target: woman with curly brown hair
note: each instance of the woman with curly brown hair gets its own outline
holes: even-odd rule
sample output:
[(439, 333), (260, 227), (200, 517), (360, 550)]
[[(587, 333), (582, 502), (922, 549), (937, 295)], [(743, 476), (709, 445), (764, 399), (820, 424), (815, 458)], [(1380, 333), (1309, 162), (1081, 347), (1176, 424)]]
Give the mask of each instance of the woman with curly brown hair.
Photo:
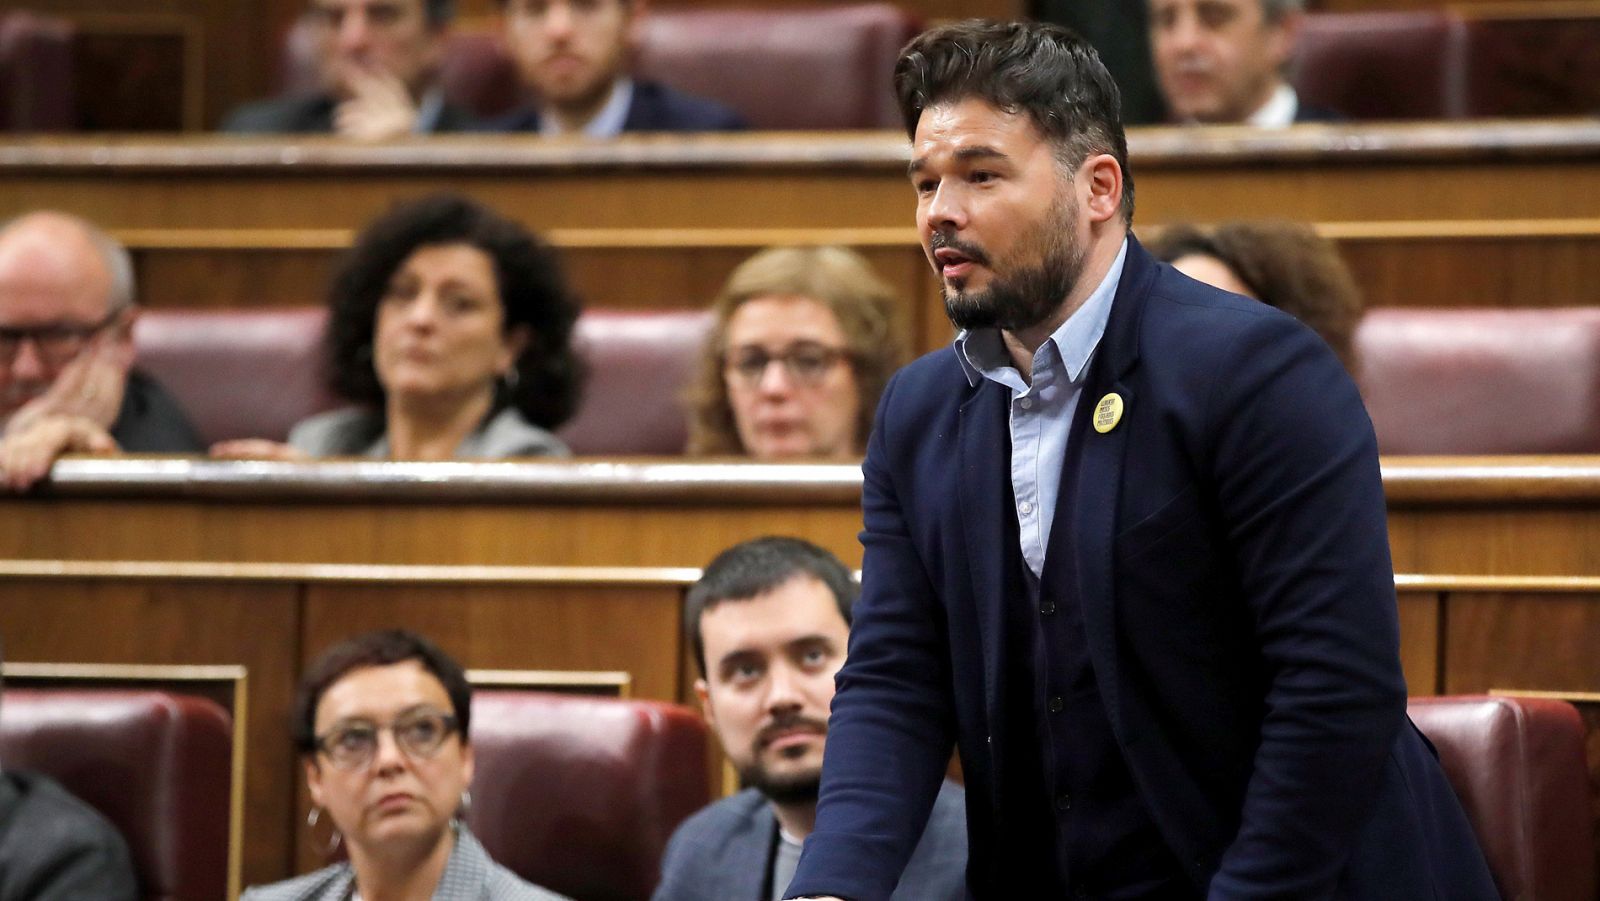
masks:
[(896, 318), (896, 298), (864, 258), (843, 247), (781, 247), (761, 251), (734, 270), (713, 305), (716, 318), (689, 401), (691, 409), (689, 451), (691, 455), (746, 455), (760, 460), (856, 458), (862, 454), (878, 400), (891, 373), (904, 361), (904, 341)]
[(1304, 223), (1277, 220), (1226, 222), (1207, 228), (1181, 224), (1166, 227), (1146, 245), (1150, 252), (1190, 277), (1228, 291), (1261, 300), (1300, 319), (1327, 342), (1350, 372), (1356, 367), (1352, 339), (1364, 308), (1361, 293), (1335, 246)]
[(519, 225), (464, 197), (437, 195), (401, 204), (366, 227), (345, 259), (331, 287), (328, 338), (330, 384), (335, 393), (356, 405), (307, 418), (292, 429), (287, 445), (253, 439), (221, 443), (212, 449), (214, 455), (240, 457), (364, 456), (417, 461), (564, 454), (568, 449), (549, 431), (571, 416), (578, 398), (582, 370), (569, 341), (579, 308), (563, 279), (555, 252)]

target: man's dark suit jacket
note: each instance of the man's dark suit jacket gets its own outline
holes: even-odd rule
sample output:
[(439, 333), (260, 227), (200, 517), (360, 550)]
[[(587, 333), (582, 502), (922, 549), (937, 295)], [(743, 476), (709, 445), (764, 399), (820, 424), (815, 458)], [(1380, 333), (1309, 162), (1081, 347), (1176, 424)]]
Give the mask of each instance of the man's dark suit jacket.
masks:
[[(1295, 319), (1269, 306), (1204, 286), (1153, 260), (1131, 237), (1125, 267), (1075, 415), (1090, 417), (1105, 394), (1119, 394), (1125, 411), (1107, 433), (1082, 428), (1075, 496), (1059, 499), (1045, 571), (1075, 554), (1083, 621), (1094, 672), (1117, 743), (1153, 820), (1201, 894), (1214, 898), (1487, 899), (1496, 895), (1481, 852), (1431, 749), (1406, 718), (1394, 589), (1375, 439), (1356, 388), (1328, 347)], [(1032, 897), (1029, 887), (1007, 881), (1053, 847), (1037, 772), (1008, 772), (1003, 765), (1033, 734), (1034, 707), (1010, 700), (1007, 617), (1041, 615), (1008, 588), (1006, 541), (1014, 541), (1006, 389), (985, 379), (972, 387), (949, 348), (902, 369), (886, 388), (864, 466), (864, 584), (833, 706), (818, 819), (789, 891), (870, 901), (886, 898), (935, 793), (953, 741), (958, 743), (967, 788), (971, 885), (979, 898)]]
[[(715, 101), (679, 92), (659, 83), (647, 81), (634, 81), (631, 101), (623, 127), (623, 132), (687, 132), (744, 130), (748, 125), (737, 112)], [(538, 109), (529, 107), (518, 110), (486, 125), (484, 130), (502, 132), (538, 132), (541, 120)]]
[(158, 381), (134, 368), (129, 372), (121, 406), (108, 432), (123, 452), (134, 453), (189, 454), (203, 452), (206, 447), (178, 403)]
[[(672, 835), (663, 857), (661, 880), (651, 901), (762, 901), (769, 897), (770, 862), (778, 824), (770, 803), (756, 790), (748, 789), (713, 803), (684, 821)], [(964, 796), (961, 788), (947, 781), (940, 789), (926, 827), (893, 894), (894, 901), (961, 901), (967, 897), (965, 882), (967, 843)]]
[(122, 835), (96, 811), (51, 780), (38, 774), (8, 771), (0, 775), (0, 901), (134, 901), (138, 896), (138, 885)]
[[(328, 94), (285, 96), (247, 103), (233, 110), (225, 118), (220, 130), (233, 133), (278, 133), (329, 134), (334, 132), (334, 117), (337, 101)], [(441, 109), (431, 133), (447, 133), (473, 130), (478, 124), (471, 114), (447, 102)]]

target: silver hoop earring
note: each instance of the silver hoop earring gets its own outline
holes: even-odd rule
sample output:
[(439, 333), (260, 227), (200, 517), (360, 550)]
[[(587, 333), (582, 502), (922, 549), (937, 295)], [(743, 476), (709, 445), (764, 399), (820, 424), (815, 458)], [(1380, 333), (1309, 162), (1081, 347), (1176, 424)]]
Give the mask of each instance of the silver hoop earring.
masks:
[(464, 816), (470, 811), (472, 803), (472, 795), (470, 789), (462, 791), (459, 802), (458, 811), (458, 816)]
[(306, 821), (308, 828), (315, 828), (318, 824), (320, 820), (321, 808), (318, 806), (313, 806), (307, 814)]
[[(331, 857), (338, 849), (342, 842), (342, 834), (335, 826), (332, 830), (329, 840), (323, 850), (324, 855)], [(318, 806), (313, 806), (308, 813), (306, 819), (308, 829), (314, 830), (320, 821), (322, 809)]]

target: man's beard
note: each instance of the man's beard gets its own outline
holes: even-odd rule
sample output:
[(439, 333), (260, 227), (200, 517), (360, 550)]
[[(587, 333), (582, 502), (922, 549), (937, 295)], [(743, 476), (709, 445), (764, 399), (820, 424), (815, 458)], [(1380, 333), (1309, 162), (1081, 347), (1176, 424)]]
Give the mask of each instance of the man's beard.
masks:
[(738, 768), (741, 784), (756, 789), (769, 800), (778, 804), (815, 804), (819, 794), (821, 774), (820, 767), (780, 774), (772, 773), (763, 760), (763, 753), (771, 738), (779, 733), (799, 727), (809, 728), (821, 736), (826, 734), (826, 723), (796, 714), (780, 718), (762, 730), (753, 742), (751, 763)]
[[(1086, 246), (1076, 240), (1077, 206), (1070, 198), (1061, 198), (1052, 206), (1050, 214), (1025, 237), (1015, 257), (1026, 259), (1031, 252), (1038, 260), (1033, 265), (1018, 264), (1009, 271), (991, 268), (991, 282), (986, 291), (970, 292), (941, 283), (947, 316), (958, 329), (973, 330), (995, 327), (1013, 333), (1035, 327), (1056, 314), (1082, 275), (1087, 254)], [(987, 267), (991, 261), (980, 249), (935, 231), (930, 240), (931, 248), (951, 247)]]

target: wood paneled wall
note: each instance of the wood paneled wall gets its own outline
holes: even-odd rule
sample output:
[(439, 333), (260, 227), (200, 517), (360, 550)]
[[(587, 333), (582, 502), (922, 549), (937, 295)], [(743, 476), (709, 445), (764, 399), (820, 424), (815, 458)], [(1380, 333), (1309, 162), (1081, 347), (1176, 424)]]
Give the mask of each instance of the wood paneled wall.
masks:
[[(602, 307), (690, 306), (706, 302), (736, 263), (762, 246), (781, 243), (842, 243), (864, 250), (899, 292), (918, 345), (926, 350), (949, 340), (934, 281), (916, 245), (912, 198), (905, 181), (906, 142), (886, 133), (636, 138), (600, 145), (483, 136), (361, 148), (324, 140), (272, 142), (213, 139), (130, 141), (45, 140), (0, 144), (0, 216), (43, 206), (75, 211), (109, 227), (135, 250), (145, 303), (162, 306), (298, 305), (317, 301), (337, 253), (361, 225), (398, 199), (441, 188), (465, 191), (540, 230), (565, 251), (575, 283), (590, 305)], [(1593, 303), (1600, 278), (1600, 166), (1600, 122), (1578, 120), (1540, 123), (1385, 126), (1304, 126), (1276, 134), (1237, 129), (1135, 129), (1129, 134), (1140, 232), (1171, 222), (1276, 217), (1310, 221), (1340, 244), (1373, 305), (1567, 306)]]
[[(300, 778), (286, 729), (294, 679), (308, 661), (337, 638), (384, 624), (423, 630), (472, 669), (625, 670), (638, 697), (687, 700), (691, 668), (679, 632), (682, 592), (712, 555), (738, 540), (771, 533), (801, 534), (859, 566), (858, 467), (626, 461), (460, 464), (311, 463), (287, 464), (80, 458), (57, 463), (53, 486), (36, 497), (0, 496), (0, 627), (10, 662), (224, 664), (247, 668), (248, 698), (244, 879), (247, 884), (280, 878), (316, 861), (296, 797)], [(1403, 666), (1414, 694), (1533, 690), (1580, 693), (1600, 688), (1600, 458), (1386, 459), (1383, 465), (1399, 594)]]

